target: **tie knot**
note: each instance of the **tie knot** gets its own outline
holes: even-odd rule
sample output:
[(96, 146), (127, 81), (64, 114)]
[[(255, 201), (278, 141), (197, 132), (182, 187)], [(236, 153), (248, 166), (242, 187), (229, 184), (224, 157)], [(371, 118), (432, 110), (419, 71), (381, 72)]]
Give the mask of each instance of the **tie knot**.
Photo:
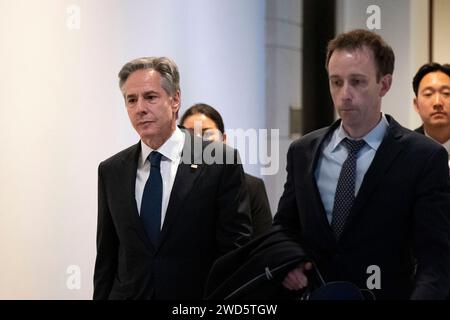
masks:
[(162, 154), (156, 151), (152, 151), (148, 157), (149, 161), (151, 165), (151, 167), (155, 167), (160, 168), (160, 165)]
[(361, 149), (366, 144), (364, 140), (351, 140), (347, 138), (346, 137), (343, 141), (345, 146), (349, 152), (350, 153), (357, 154)]

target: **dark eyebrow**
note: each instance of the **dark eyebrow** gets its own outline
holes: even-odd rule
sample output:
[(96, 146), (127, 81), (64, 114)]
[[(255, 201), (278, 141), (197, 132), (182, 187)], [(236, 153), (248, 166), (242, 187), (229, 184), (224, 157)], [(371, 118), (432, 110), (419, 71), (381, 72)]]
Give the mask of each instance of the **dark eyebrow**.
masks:
[[(154, 94), (158, 95), (159, 93), (155, 91), (151, 90), (149, 91), (147, 91), (142, 94), (145, 96), (150, 94)], [(129, 94), (124, 97), (127, 99), (131, 97), (135, 97), (138, 95), (134, 94)]]
[(155, 91), (151, 90), (149, 91), (147, 91), (143, 93), (143, 95), (156, 94), (158, 95), (159, 93)]
[(428, 86), (424, 88), (419, 92), (422, 92), (428, 90), (438, 91), (444, 89), (445, 91), (445, 89), (449, 90), (450, 88), (450, 86), (448, 85), (443, 85), (436, 89), (434, 87), (430, 86)]
[[(353, 74), (348, 75), (351, 77), (365, 78), (369, 78), (365, 75), (363, 74), (359, 74), (355, 73)], [(342, 78), (341, 76), (337, 75), (331, 75), (330, 74), (329, 79)]]
[(431, 90), (435, 91), (435, 87), (434, 89), (432, 86), (429, 86), (422, 88), (420, 92), (426, 91), (427, 90)]
[(129, 95), (125, 95), (125, 99), (127, 99), (131, 97), (136, 97), (136, 94), (127, 94)]
[(353, 77), (360, 78), (368, 78), (366, 75), (362, 74), (352, 74), (349, 76)]

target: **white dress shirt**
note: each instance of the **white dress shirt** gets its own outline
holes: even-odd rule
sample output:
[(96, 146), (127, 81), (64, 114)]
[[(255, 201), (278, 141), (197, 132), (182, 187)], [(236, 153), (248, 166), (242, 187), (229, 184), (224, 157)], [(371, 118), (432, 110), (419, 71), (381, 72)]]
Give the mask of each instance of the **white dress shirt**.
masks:
[[(184, 133), (177, 127), (171, 136), (157, 151), (162, 154), (160, 169), (162, 178), (163, 186), (161, 213), (161, 229), (163, 224), (165, 217), (171, 193), (178, 167), (180, 161), (185, 139)], [(139, 215), (141, 206), (142, 198), (145, 185), (150, 173), (150, 163), (147, 158), (153, 149), (148, 146), (141, 140), (141, 153), (138, 162), (135, 189), (135, 197)]]
[[(351, 139), (345, 131), (341, 124), (322, 145), (321, 152), (315, 172), (315, 176), (318, 188), (325, 210), (329, 223), (331, 223), (336, 189), (340, 173), (342, 166), (348, 155), (348, 149), (340, 143), (345, 138)], [(380, 122), (367, 135), (362, 138), (367, 144), (359, 151), (357, 158), (357, 163), (355, 187), (355, 196), (356, 196), (362, 183), (364, 176), (373, 160), (376, 152), (384, 137), (388, 129), (389, 124), (383, 113)]]
[[(442, 145), (447, 151), (449, 160), (448, 165), (449, 163), (449, 169), (450, 167), (450, 140), (449, 140), (442, 144)], [(438, 143), (439, 143), (439, 142), (435, 140), (424, 130), (425, 135), (430, 138), (432, 139)]]

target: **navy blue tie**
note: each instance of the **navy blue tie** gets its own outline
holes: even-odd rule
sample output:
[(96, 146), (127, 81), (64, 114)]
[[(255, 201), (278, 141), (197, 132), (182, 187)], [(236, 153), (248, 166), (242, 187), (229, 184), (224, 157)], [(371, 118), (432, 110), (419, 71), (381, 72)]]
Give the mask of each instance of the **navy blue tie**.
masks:
[(357, 168), (357, 154), (365, 144), (365, 140), (360, 140), (356, 141), (345, 138), (342, 142), (348, 151), (348, 155), (342, 166), (335, 194), (332, 216), (331, 227), (336, 238), (339, 239), (343, 230), (348, 215), (353, 205), (355, 198), (356, 166)]
[(156, 151), (152, 151), (149, 156), (148, 159), (151, 165), (149, 177), (145, 185), (141, 205), (141, 218), (144, 224), (144, 227), (148, 237), (153, 244), (157, 245), (160, 231), (161, 223), (162, 192), (163, 189), (162, 180), (160, 169), (160, 164), (162, 155)]

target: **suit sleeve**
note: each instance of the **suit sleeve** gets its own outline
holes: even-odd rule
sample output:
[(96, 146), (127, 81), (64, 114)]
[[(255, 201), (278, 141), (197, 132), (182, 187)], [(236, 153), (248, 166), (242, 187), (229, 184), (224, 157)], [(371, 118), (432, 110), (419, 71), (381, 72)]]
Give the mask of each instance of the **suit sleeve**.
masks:
[(217, 199), (218, 218), (216, 228), (217, 231), (216, 236), (219, 246), (220, 254), (226, 253), (243, 245), (249, 241), (252, 233), (250, 210), (250, 205), (243, 169), (239, 161), (235, 161), (240, 158), (236, 150), (226, 151), (229, 152), (234, 152), (234, 163), (230, 164), (220, 165), (224, 168), (221, 177)]
[(300, 221), (298, 213), (297, 202), (295, 195), (294, 180), (294, 167), (293, 165), (294, 161), (293, 157), (294, 149), (294, 144), (292, 144), (288, 150), (287, 159), (287, 164), (286, 168), (287, 172), (287, 178), (286, 182), (284, 186), (284, 191), (279, 201), (277, 212), (274, 218), (274, 225), (279, 225), (283, 227), (290, 235), (299, 239), (301, 230)]
[(114, 281), (117, 268), (118, 254), (118, 238), (116, 233), (107, 201), (107, 197), (102, 172), (102, 165), (100, 164), (98, 172), (98, 213), (97, 236), (97, 253), (94, 274), (94, 291), (93, 300), (108, 299)]
[(450, 187), (448, 165), (448, 156), (444, 149), (442, 147), (429, 158), (422, 174), (422, 180), (418, 188), (413, 213), (414, 243), (414, 249), (417, 262), (417, 269), (415, 283), (415, 288), (412, 295), (412, 299), (442, 299), (446, 298), (450, 291)]
[(265, 187), (263, 180), (258, 179), (254, 178), (254, 184), (253, 186), (247, 182), (248, 189), (250, 198), (252, 222), (253, 228), (253, 239), (263, 234), (269, 230), (272, 225), (272, 216), (268, 199)]

